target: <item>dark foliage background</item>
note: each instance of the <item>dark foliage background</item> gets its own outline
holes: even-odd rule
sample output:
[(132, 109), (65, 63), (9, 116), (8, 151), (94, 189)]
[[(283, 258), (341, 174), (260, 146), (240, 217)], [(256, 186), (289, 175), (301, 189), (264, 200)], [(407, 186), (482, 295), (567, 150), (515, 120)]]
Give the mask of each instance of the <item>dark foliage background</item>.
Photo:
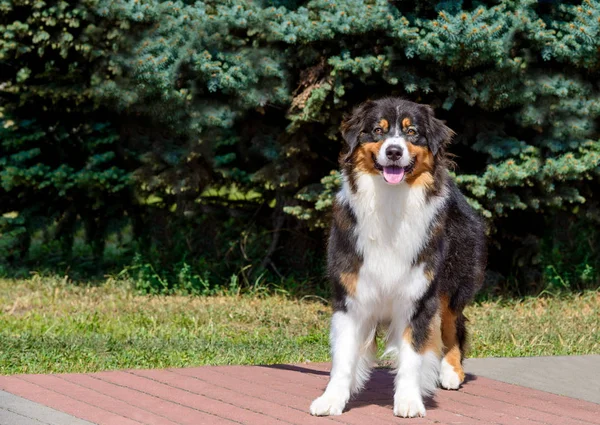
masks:
[(221, 287), (265, 286), (300, 293), (323, 291), (323, 248), (331, 198), (339, 182), (336, 159), (342, 145), (338, 130), (343, 114), (363, 100), (392, 94), (431, 104), (458, 134), (450, 151), (456, 155), (456, 178), (470, 202), (489, 222), (491, 248), (487, 292), (538, 293), (544, 290), (597, 288), (600, 284), (600, 245), (598, 199), (600, 168), (600, 1), (441, 1), (403, 2), (376, 0), (246, 1), (85, 0), (81, 1), (1, 0), (0, 5), (0, 255), (0, 274), (49, 269), (80, 277), (120, 271), (133, 277), (140, 289), (150, 292), (187, 291), (206, 295)]

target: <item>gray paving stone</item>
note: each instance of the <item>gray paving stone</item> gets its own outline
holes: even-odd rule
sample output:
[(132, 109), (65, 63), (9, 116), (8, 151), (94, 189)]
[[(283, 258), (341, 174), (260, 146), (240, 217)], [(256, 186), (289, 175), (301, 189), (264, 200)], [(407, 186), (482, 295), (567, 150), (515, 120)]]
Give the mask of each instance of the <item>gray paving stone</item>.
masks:
[(0, 425), (93, 425), (91, 422), (85, 421), (64, 413), (31, 401), (21, 397), (0, 390)]
[(46, 423), (16, 413), (0, 408), (0, 425), (46, 425)]
[(579, 356), (526, 357), (520, 358), (494, 358), (466, 359), (464, 363), (466, 372), (500, 381), (592, 402), (600, 404), (600, 355), (584, 355)]

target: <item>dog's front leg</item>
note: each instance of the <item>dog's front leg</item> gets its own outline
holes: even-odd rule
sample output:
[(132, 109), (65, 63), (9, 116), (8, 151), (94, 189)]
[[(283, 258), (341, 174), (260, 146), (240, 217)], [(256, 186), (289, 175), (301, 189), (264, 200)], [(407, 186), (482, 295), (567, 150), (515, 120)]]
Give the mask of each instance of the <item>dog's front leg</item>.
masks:
[(425, 416), (425, 409), (421, 394), (420, 383), (420, 374), (423, 363), (423, 356), (415, 350), (411, 341), (403, 338), (399, 351), (399, 366), (395, 380), (394, 409), (394, 415), (402, 417), (408, 417)]
[(364, 323), (360, 323), (355, 316), (348, 312), (338, 311), (332, 315), (330, 337), (332, 356), (332, 368), (328, 385), (323, 395), (313, 401), (310, 407), (310, 413), (317, 416), (336, 415), (341, 414), (351, 394), (356, 378), (357, 368), (359, 364), (361, 349), (366, 337), (364, 333), (365, 328)]
[(398, 357), (399, 365), (395, 382), (394, 407), (394, 415), (404, 417), (425, 416), (426, 412), (422, 396), (433, 394), (438, 382), (439, 364), (442, 345), (440, 325), (441, 324), (437, 298), (431, 297), (423, 303), (423, 307), (411, 320), (409, 324), (400, 335), (396, 335), (398, 343)]

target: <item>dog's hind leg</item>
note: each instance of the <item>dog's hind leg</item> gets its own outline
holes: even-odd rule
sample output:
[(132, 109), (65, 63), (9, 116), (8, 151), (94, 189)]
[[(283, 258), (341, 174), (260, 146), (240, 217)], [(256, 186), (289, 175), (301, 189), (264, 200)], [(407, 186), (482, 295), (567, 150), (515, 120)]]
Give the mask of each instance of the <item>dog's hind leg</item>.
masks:
[(454, 390), (458, 389), (463, 382), (465, 377), (464, 371), (462, 365), (462, 359), (465, 348), (466, 336), (465, 319), (462, 312), (456, 313), (450, 308), (448, 298), (444, 295), (441, 299), (442, 317), (442, 338), (444, 346), (444, 355), (441, 362), (440, 375), (440, 384), (442, 388)]

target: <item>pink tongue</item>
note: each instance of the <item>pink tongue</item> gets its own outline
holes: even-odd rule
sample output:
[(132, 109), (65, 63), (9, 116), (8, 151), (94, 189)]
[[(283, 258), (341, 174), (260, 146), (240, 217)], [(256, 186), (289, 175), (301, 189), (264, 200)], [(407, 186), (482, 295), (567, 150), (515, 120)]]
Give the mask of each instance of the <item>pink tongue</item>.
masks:
[(388, 183), (393, 184), (397, 184), (401, 182), (404, 176), (404, 168), (391, 166), (389, 167), (383, 167), (383, 172), (384, 178)]

